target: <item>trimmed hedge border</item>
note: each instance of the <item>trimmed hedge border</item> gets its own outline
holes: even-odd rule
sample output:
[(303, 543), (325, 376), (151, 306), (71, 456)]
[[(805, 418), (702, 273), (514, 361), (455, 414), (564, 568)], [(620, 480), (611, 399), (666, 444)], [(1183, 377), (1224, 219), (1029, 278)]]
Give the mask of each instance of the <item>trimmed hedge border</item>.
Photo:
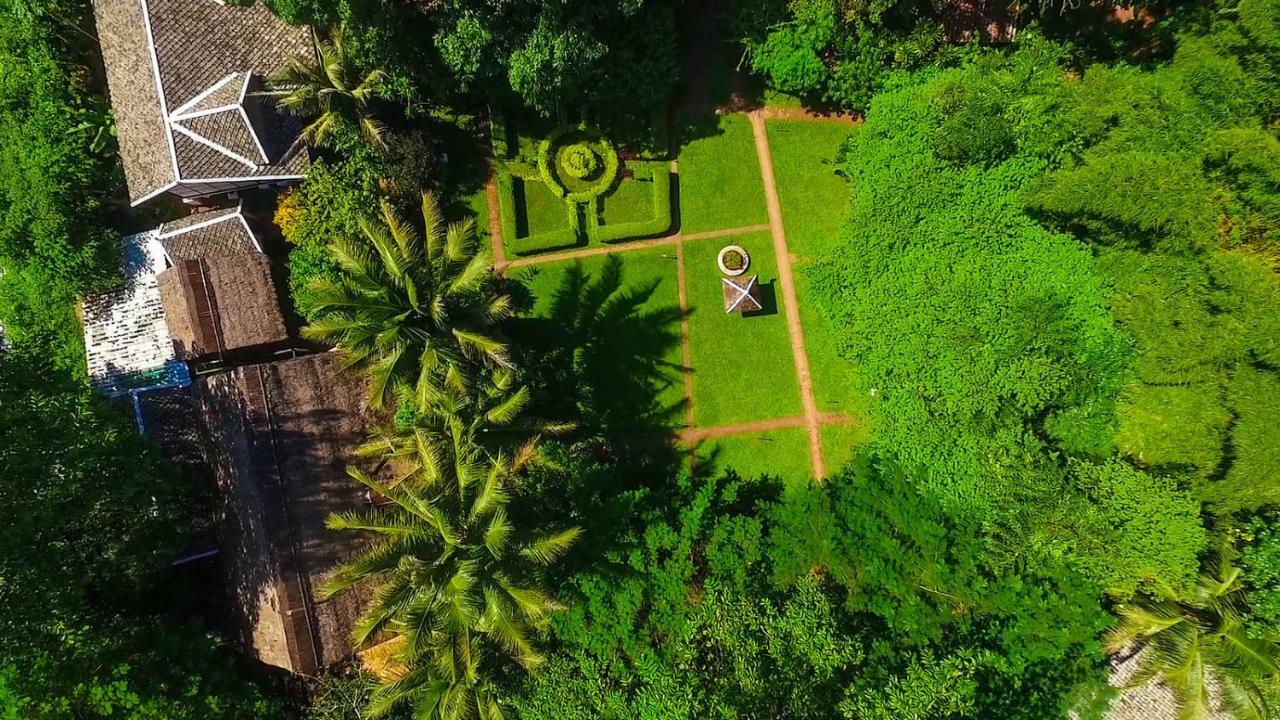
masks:
[(514, 179), (512, 175), (503, 171), (498, 171), (496, 178), (496, 184), (499, 201), (500, 228), (503, 238), (510, 238), (515, 241), (518, 222), (516, 217), (514, 193)]
[(672, 225), (670, 187), (670, 169), (664, 164), (653, 166), (649, 173), (652, 180), (652, 200), (653, 216), (647, 220), (609, 225), (601, 225), (593, 212), (586, 232), (590, 240), (602, 243), (615, 243), (637, 238), (662, 235), (668, 231)]
[[(620, 160), (612, 143), (600, 133), (589, 129), (584, 126), (562, 126), (557, 128), (540, 143), (538, 154), (538, 169), (544, 183), (567, 203), (587, 203), (611, 190), (617, 178), (620, 166)], [(598, 142), (604, 149), (603, 156), (604, 168), (598, 180), (587, 190), (575, 192), (571, 191), (560, 178), (555, 168), (556, 160), (555, 155), (561, 140), (572, 133), (580, 133), (592, 136), (592, 142)]]
[(526, 255), (573, 247), (580, 245), (580, 222), (575, 211), (570, 228), (521, 237), (517, 235), (518, 222), (515, 209), (514, 176), (508, 172), (500, 171), (496, 177), (496, 182), (499, 199), (499, 209), (501, 229), (504, 241), (510, 241), (517, 255)]

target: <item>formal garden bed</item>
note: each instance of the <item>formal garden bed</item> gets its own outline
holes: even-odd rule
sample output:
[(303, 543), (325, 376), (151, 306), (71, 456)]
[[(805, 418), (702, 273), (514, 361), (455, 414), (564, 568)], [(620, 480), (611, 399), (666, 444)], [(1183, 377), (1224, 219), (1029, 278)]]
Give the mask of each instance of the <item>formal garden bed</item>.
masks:
[(583, 246), (607, 244), (663, 235), (672, 229), (673, 218), (670, 168), (667, 162), (620, 150), (604, 133), (585, 125), (556, 127), (548, 131), (535, 126), (517, 133), (500, 120), (493, 125), (494, 157), (498, 160), (497, 181), (502, 236), (508, 254), (527, 255)]

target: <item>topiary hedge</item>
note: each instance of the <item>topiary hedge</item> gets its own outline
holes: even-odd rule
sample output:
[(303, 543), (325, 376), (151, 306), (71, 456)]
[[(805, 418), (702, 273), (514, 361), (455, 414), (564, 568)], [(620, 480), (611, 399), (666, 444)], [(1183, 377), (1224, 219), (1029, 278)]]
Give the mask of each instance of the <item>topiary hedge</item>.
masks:
[(614, 243), (637, 238), (664, 234), (671, 228), (672, 220), (670, 190), (670, 170), (664, 163), (653, 167), (650, 173), (652, 180), (652, 200), (653, 216), (646, 220), (627, 223), (601, 225), (593, 213), (587, 228), (588, 237), (594, 242), (607, 243)]
[[(553, 131), (539, 144), (538, 161), (538, 169), (543, 182), (567, 203), (587, 203), (597, 198), (612, 188), (617, 178), (620, 162), (616, 150), (608, 139), (598, 133), (579, 126), (562, 126)], [(594, 144), (600, 147), (598, 153), (605, 167), (587, 188), (575, 191), (569, 188), (559, 174), (557, 166), (558, 149), (563, 145), (564, 140), (575, 134), (588, 138), (575, 144), (589, 145)]]
[(574, 211), (569, 228), (522, 237), (518, 235), (518, 219), (516, 215), (515, 188), (515, 179), (509, 172), (501, 171), (497, 175), (496, 180), (499, 199), (499, 209), (501, 230), (504, 240), (509, 240), (517, 255), (526, 255), (572, 247), (581, 244), (581, 222)]

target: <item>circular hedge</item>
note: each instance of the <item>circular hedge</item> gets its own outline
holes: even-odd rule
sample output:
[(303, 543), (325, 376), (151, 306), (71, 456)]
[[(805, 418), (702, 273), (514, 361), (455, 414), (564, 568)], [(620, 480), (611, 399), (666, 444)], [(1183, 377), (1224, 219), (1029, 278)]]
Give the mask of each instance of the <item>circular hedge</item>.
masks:
[(589, 179), (601, 169), (601, 162), (599, 157), (593, 149), (585, 143), (578, 143), (564, 148), (557, 159), (559, 165), (568, 176), (580, 180)]
[(564, 126), (554, 131), (539, 145), (538, 166), (541, 178), (552, 191), (568, 203), (581, 203), (590, 201), (610, 190), (618, 175), (620, 161), (612, 144), (600, 132), (581, 126)]

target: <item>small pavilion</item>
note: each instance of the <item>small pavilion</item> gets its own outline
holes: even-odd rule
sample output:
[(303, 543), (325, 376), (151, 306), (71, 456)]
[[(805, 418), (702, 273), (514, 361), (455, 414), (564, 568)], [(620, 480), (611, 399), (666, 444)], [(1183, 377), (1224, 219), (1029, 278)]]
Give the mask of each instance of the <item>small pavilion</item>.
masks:
[(759, 290), (758, 275), (750, 276), (722, 277), (722, 285), (726, 315), (736, 312), (744, 315), (749, 313), (762, 311), (763, 307)]

